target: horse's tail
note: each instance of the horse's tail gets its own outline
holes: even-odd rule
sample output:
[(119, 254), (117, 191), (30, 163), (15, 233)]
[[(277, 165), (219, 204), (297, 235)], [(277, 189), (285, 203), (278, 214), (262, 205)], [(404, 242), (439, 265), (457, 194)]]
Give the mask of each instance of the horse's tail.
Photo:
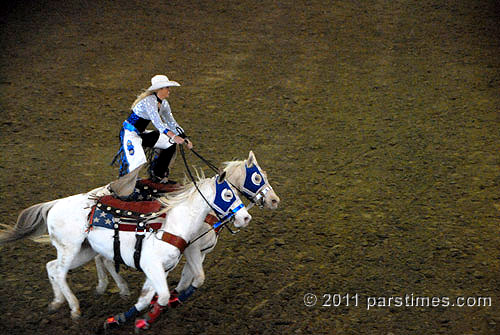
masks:
[(19, 215), (16, 223), (14, 227), (3, 225), (6, 229), (0, 232), (0, 245), (6, 243), (11, 242), (28, 237), (29, 238), (35, 238), (48, 233), (47, 226), (47, 217), (48, 213), (55, 204), (57, 200), (53, 201), (37, 204), (23, 210)]

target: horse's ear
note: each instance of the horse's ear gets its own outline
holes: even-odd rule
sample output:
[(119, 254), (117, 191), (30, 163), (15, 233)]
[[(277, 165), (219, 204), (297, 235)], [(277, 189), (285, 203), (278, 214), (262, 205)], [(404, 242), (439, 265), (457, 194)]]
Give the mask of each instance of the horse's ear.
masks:
[(256, 160), (253, 151), (250, 150), (248, 159), (247, 160), (247, 166), (249, 167), (253, 166)]
[(217, 181), (219, 184), (223, 182), (225, 180), (226, 176), (226, 171), (224, 171), (218, 175)]

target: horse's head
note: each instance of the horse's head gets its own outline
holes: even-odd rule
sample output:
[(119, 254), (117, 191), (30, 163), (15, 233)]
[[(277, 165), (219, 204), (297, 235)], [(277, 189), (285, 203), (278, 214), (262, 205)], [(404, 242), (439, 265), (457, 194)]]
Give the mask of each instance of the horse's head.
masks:
[(220, 175), (215, 177), (215, 197), (213, 203), (213, 209), (224, 219), (234, 218), (234, 227), (241, 228), (247, 226), (252, 217), (248, 212), (241, 200), (233, 191), (229, 184), (225, 179), (226, 173), (224, 172)]
[(269, 184), (266, 172), (261, 169), (255, 157), (254, 153), (250, 150), (248, 159), (236, 166), (228, 163), (227, 169), (232, 171), (231, 176), (227, 176), (230, 180), (245, 196), (258, 205), (270, 209), (276, 209), (280, 203), (280, 199), (275, 192), (271, 185)]

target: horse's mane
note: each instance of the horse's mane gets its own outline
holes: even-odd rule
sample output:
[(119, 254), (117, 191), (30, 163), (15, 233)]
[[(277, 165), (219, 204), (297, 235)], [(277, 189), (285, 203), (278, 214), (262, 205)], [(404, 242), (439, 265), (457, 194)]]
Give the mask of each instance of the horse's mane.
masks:
[[(184, 176), (184, 185), (180, 187), (180, 189), (176, 191), (167, 193), (166, 195), (160, 198), (160, 201), (170, 209), (171, 208), (187, 200), (193, 196), (197, 191), (195, 186), (192, 181), (188, 181), (187, 176)], [(195, 177), (198, 187), (201, 188), (207, 183), (210, 182), (211, 178), (206, 178), (202, 170), (195, 169), (196, 176)]]
[[(223, 167), (227, 174), (227, 176), (232, 176), (235, 172), (236, 171), (241, 168), (241, 165), (246, 164), (247, 160), (239, 160), (237, 161), (228, 161), (223, 163)], [(267, 178), (267, 174), (266, 171), (262, 170), (258, 164), (257, 162), (254, 162), (259, 168), (263, 175)]]
[[(159, 199), (164, 205), (168, 208), (167, 211), (173, 207), (187, 200), (193, 196), (197, 191), (193, 183), (185, 174), (183, 184), (179, 190), (172, 192), (168, 193), (164, 196)], [(222, 163), (223, 168), (226, 172), (227, 176), (231, 176), (242, 167), (240, 166), (246, 162), (242, 160), (236, 161), (229, 161)], [(212, 179), (210, 178), (206, 178), (203, 170), (199, 169), (195, 169), (197, 184), (198, 188), (201, 188)]]
[(223, 168), (227, 175), (229, 176), (233, 175), (235, 171), (242, 167), (240, 166), (246, 162), (242, 160), (237, 160), (239, 161), (229, 161), (222, 163)]

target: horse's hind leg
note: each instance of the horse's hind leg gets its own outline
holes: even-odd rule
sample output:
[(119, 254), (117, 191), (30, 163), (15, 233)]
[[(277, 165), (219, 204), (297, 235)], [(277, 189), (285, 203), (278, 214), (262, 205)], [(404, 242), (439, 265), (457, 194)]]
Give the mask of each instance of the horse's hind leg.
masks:
[(54, 301), (49, 305), (49, 309), (54, 310), (60, 307), (62, 303), (61, 298), (61, 293), (68, 302), (71, 311), (71, 317), (76, 320), (80, 315), (79, 301), (72, 292), (67, 283), (66, 279), (66, 275), (70, 268), (71, 264), (77, 253), (68, 251), (67, 248), (58, 247), (56, 246), (58, 253), (58, 257), (55, 261), (51, 262), (46, 266), (49, 273), (49, 277), (53, 286), (55, 295)]
[(115, 263), (111, 260), (110, 260), (103, 257), (102, 258), (103, 263), (107, 270), (111, 275), (120, 290), (119, 294), (123, 297), (129, 296), (130, 295), (130, 291), (129, 290), (128, 285), (124, 279), (116, 272), (115, 267)]
[(115, 267), (115, 262), (111, 261), (100, 255), (95, 256), (95, 262), (97, 271), (98, 279), (98, 284), (96, 288), (97, 294), (103, 294), (106, 290), (108, 286), (109, 282), (105, 269), (110, 273), (114, 280), (120, 290), (119, 294), (123, 297), (126, 297), (130, 295), (128, 285), (122, 277), (116, 272)]
[(107, 274), (106, 274), (103, 262), (104, 257), (98, 254), (95, 258), (95, 263), (97, 272), (98, 282), (96, 289), (97, 294), (101, 295), (105, 292), (109, 282), (108, 279)]
[[(66, 277), (68, 271), (78, 267), (86, 263), (95, 257), (96, 253), (89, 247), (73, 246), (62, 246), (58, 243), (54, 243), (58, 253), (58, 257), (56, 261), (55, 270), (48, 276), (53, 275), (54, 281), (58, 286), (64, 297), (68, 302), (71, 312), (71, 316), (74, 320), (80, 318), (80, 309), (78, 300), (71, 290), (67, 282)], [(56, 294), (55, 304), (51, 304), (51, 307), (57, 307), (57, 296)]]
[(56, 281), (57, 275), (56, 277), (57, 267), (57, 259), (52, 261), (51, 261), (46, 264), (47, 273), (53, 289), (54, 294), (54, 298), (53, 300), (49, 305), (49, 311), (55, 311), (61, 307), (65, 300), (64, 296), (57, 282)]

